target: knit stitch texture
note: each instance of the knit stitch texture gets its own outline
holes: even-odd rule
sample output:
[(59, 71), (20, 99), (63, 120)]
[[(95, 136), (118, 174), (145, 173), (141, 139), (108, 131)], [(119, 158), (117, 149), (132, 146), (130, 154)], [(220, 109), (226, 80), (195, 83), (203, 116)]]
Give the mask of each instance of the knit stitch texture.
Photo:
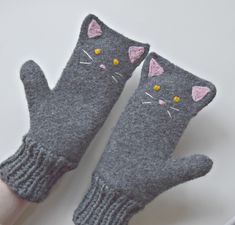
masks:
[[(142, 71), (141, 80), (139, 86), (131, 98), (114, 129), (109, 141), (93, 175), (91, 187), (86, 196), (74, 214), (74, 223), (77, 225), (115, 225), (127, 224), (132, 215), (137, 212), (161, 193), (179, 184), (202, 176), (208, 173), (212, 166), (212, 161), (207, 156), (201, 155), (196, 155), (180, 158), (173, 157), (173, 153), (178, 142), (190, 119), (194, 116), (213, 99), (216, 93), (215, 86), (209, 82), (197, 77), (190, 73), (182, 69), (155, 53), (151, 53), (147, 58), (144, 64)], [(101, 180), (105, 188), (102, 190), (102, 194), (96, 194), (102, 187), (94, 181)], [(113, 197), (117, 192), (118, 198)]]
[[(21, 78), (24, 84), (30, 115), (30, 129), (25, 138), (19, 151), (0, 165), (0, 175), (2, 180), (17, 194), (28, 201), (39, 202), (46, 198), (51, 188), (60, 177), (66, 172), (76, 168), (81, 158), (92, 139), (103, 124), (108, 115), (121, 93), (126, 82), (134, 70), (146, 56), (149, 49), (149, 45), (140, 43), (129, 39), (111, 29), (107, 26), (94, 15), (89, 15), (85, 19), (82, 25), (79, 39), (75, 49), (55, 88), (51, 90), (43, 73), (39, 66), (33, 61), (29, 61), (24, 64), (21, 69)], [(139, 46), (145, 50), (138, 56), (134, 62), (130, 60), (128, 50), (132, 46)], [(100, 48), (101, 54), (97, 55), (95, 49)], [(113, 64), (114, 59), (119, 62), (117, 66)]]

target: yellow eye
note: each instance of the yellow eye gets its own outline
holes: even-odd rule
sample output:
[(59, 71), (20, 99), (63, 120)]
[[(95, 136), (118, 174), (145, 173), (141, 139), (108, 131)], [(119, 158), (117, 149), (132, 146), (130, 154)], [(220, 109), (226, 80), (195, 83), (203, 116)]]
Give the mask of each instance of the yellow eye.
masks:
[(179, 96), (175, 96), (173, 99), (174, 102), (176, 103), (180, 103), (181, 102), (181, 98)]
[(154, 85), (153, 90), (157, 92), (160, 91), (161, 87), (160, 85)]
[(116, 57), (114, 60), (113, 58), (113, 65), (119, 65), (119, 61)]
[(94, 50), (94, 51), (96, 55), (100, 55), (102, 51), (102, 50), (98, 48)]

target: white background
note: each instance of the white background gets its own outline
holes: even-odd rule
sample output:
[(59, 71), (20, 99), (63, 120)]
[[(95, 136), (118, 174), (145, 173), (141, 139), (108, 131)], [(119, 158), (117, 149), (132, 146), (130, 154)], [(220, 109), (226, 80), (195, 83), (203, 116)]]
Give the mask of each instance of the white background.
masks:
[[(191, 122), (179, 144), (177, 150), (180, 155), (185, 154), (202, 153), (211, 157), (215, 163), (211, 172), (205, 177), (177, 187), (161, 195), (131, 220), (131, 225), (203, 225), (208, 224), (221, 225), (235, 215), (235, 179), (234, 175), (235, 165), (235, 118), (235, 72), (235, 0), (177, 0), (173, 1), (165, 0), (146, 0), (142, 1), (134, 0), (86, 0), (80, 1), (76, 0), (27, 0), (0, 0), (0, 127), (0, 161), (14, 153), (20, 144), (22, 135), (27, 132), (29, 125), (27, 106), (24, 95), (23, 86), (19, 78), (19, 69), (24, 60), (33, 59), (41, 65), (49, 81), (50, 87), (54, 86), (76, 43), (79, 33), (81, 22), (88, 13), (93, 13), (111, 27), (131, 38), (151, 44), (153, 50), (193, 73), (211, 81), (217, 86), (218, 94), (214, 101)], [(127, 85), (119, 101), (114, 108), (106, 123), (90, 146), (77, 169), (65, 176), (60, 181), (46, 201), (27, 210), (18, 225), (22, 224), (29, 225), (72, 225), (72, 213), (82, 198), (88, 186), (91, 174), (103, 150), (111, 131), (124, 107), (137, 85), (140, 73), (140, 66)]]

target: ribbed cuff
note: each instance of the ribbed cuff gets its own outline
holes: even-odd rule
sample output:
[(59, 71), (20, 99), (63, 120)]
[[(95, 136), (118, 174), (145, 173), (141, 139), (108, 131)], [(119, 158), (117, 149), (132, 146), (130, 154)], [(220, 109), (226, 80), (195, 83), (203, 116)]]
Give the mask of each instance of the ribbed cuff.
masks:
[(110, 188), (106, 185), (102, 179), (97, 176), (93, 176), (91, 185), (85, 197), (77, 209), (75, 210), (73, 220), (76, 225), (124, 225), (128, 224), (129, 219), (138, 211), (144, 207), (139, 203), (127, 197), (127, 196)]
[(15, 193), (22, 198), (28, 201), (35, 202), (39, 202), (46, 198), (51, 188), (62, 175), (66, 172), (75, 168), (76, 166), (75, 164), (70, 162), (63, 157), (57, 156), (48, 151), (28, 137), (24, 137), (23, 143), (17, 152), (12, 156), (0, 164), (0, 177), (9, 187)]

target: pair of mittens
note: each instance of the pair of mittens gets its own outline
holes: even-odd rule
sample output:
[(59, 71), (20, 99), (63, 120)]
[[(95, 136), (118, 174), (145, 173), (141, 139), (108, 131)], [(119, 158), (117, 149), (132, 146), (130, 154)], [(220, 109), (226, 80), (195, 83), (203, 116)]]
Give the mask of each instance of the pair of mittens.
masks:
[(207, 156), (201, 155), (193, 155), (188, 157), (178, 158), (173, 158), (173, 153), (178, 142), (189, 121), (193, 117), (214, 98), (216, 91), (215, 86), (209, 82), (199, 78), (175, 65), (157, 54), (151, 53), (147, 58), (143, 66), (140, 83), (134, 94), (129, 101), (116, 126), (113, 132), (102, 156), (93, 174), (91, 185), (86, 195), (74, 214), (74, 224), (79, 225), (119, 225), (128, 224), (129, 219), (157, 196), (170, 188), (179, 184), (202, 176), (209, 172), (212, 166), (212, 162)]
[(149, 49), (149, 45), (134, 41), (127, 38), (111, 29), (102, 22), (95, 15), (89, 15), (85, 19), (82, 25), (78, 42), (74, 51), (56, 86), (52, 91), (49, 87), (43, 72), (35, 62), (29, 61), (24, 64), (21, 69), (21, 78), (23, 82), (26, 94), (30, 116), (30, 128), (28, 133), (23, 139), (23, 143), (17, 152), (0, 165), (0, 177), (10, 188), (13, 191), (23, 199), (34, 202), (39, 202), (46, 198), (51, 188), (64, 173), (76, 168), (87, 147), (104, 122), (121, 93), (126, 82), (130, 77), (135, 68), (141, 63), (148, 53)]

